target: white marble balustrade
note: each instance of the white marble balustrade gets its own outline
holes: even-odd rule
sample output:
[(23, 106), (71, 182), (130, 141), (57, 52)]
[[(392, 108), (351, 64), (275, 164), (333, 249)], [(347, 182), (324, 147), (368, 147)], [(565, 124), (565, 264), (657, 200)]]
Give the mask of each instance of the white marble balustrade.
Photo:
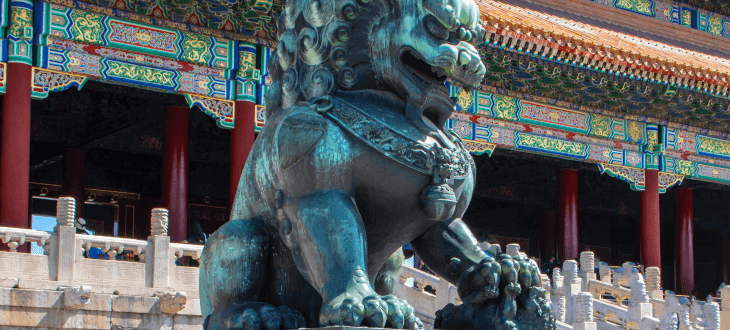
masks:
[[(632, 263), (626, 263), (619, 267), (612, 267), (603, 263), (599, 265), (600, 280), (594, 273), (592, 252), (581, 253), (580, 282), (575, 277), (576, 261), (566, 261), (562, 269), (555, 268), (551, 286), (550, 284), (554, 315), (560, 321), (557, 328), (589, 329), (686, 330), (723, 329), (720, 324), (730, 324), (730, 287), (721, 286), (719, 298), (708, 297), (704, 302), (692, 297), (678, 296), (670, 291), (662, 292), (660, 280), (660, 270), (655, 267), (648, 267), (643, 274), (638, 267)], [(588, 304), (592, 305), (593, 320), (578, 315), (586, 311)], [(590, 299), (580, 296), (590, 294)], [(722, 302), (727, 302), (722, 309)]]
[[(167, 210), (155, 209), (152, 213), (153, 235), (145, 240), (75, 234), (73, 198), (61, 197), (58, 204), (56, 230), (52, 233), (28, 229), (0, 227), (0, 238), (10, 251), (0, 251), (0, 327), (109, 329), (118, 328), (163, 329), (201, 329), (203, 320), (200, 309), (198, 289), (198, 267), (176, 266), (176, 261), (185, 255), (197, 260), (201, 257), (203, 245), (171, 243), (167, 234)], [(44, 255), (17, 252), (19, 245), (34, 242), (45, 249)], [(108, 260), (83, 257), (92, 248), (98, 248), (109, 256)], [(122, 261), (114, 258), (126, 251), (131, 252), (140, 261)]]

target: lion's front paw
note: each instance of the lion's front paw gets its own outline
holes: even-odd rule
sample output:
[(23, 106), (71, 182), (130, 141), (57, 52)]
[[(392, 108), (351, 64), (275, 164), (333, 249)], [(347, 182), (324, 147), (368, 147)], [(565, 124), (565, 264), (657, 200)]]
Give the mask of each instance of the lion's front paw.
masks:
[(419, 330), (423, 329), (423, 323), (414, 315), (414, 309), (405, 301), (394, 296), (388, 296), (382, 297), (376, 294), (370, 295), (363, 298), (357, 294), (345, 293), (324, 304), (320, 313), (320, 327), (340, 325), (349, 326), (356, 326), (365, 325), (376, 328), (381, 328), (410, 329)]
[(406, 300), (398, 298), (392, 295), (381, 297), (386, 303), (388, 308), (387, 316), (388, 318), (386, 323), (389, 328), (400, 329), (405, 329), (422, 330), (424, 327), (420, 319), (415, 316), (414, 309)]
[(468, 269), (462, 273), (461, 278), (458, 284), (458, 291), (459, 295), (464, 302), (473, 306), (477, 306), (482, 304), (488, 299), (498, 298), (499, 294), (499, 288), (501, 269), (501, 265), (492, 258), (488, 257), (479, 262), (481, 263)]
[(210, 321), (207, 325), (206, 330), (230, 329), (243, 330), (279, 330), (298, 329), (306, 326), (304, 317), (297, 311), (287, 306), (281, 306), (277, 308), (271, 305), (257, 302), (232, 305), (225, 311), (215, 312), (211, 315)]

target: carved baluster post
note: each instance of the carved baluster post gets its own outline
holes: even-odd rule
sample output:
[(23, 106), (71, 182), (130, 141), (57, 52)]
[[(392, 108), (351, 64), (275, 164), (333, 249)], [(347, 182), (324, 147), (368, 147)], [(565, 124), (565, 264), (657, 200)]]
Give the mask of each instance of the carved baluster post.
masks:
[(601, 261), (599, 264), (600, 281), (607, 283), (612, 283), (612, 270), (606, 263)]
[(170, 246), (170, 238), (167, 234), (168, 216), (168, 211), (163, 208), (156, 208), (152, 210), (151, 229), (151, 235), (148, 240), (145, 256), (146, 272), (146, 287), (165, 288), (169, 287), (171, 272), (172, 272), (170, 258), (171, 253)]
[(563, 268), (564, 280), (563, 286), (566, 300), (566, 309), (569, 313), (566, 313), (566, 323), (573, 324), (575, 320), (577, 310), (573, 304), (574, 300), (574, 296), (581, 292), (581, 283), (582, 281), (578, 273), (578, 263), (574, 260), (568, 260), (564, 262)]
[(661, 280), (660, 269), (657, 267), (649, 267), (645, 270), (646, 280), (646, 287), (649, 294), (651, 298), (658, 299), (663, 299), (663, 293), (661, 289)]
[(705, 325), (705, 329), (710, 330), (721, 329), (720, 305), (716, 303), (712, 299), (709, 295), (702, 309), (704, 316)]
[(693, 325), (691, 321), (690, 306), (690, 300), (684, 297), (682, 297), (678, 299), (679, 301), (679, 309), (678, 313), (679, 321), (679, 330), (694, 330)]
[(639, 322), (646, 316), (652, 316), (652, 306), (650, 302), (643, 276), (638, 271), (634, 270), (629, 278), (629, 282), (631, 294), (630, 302), (631, 304), (629, 310), (631, 320)]
[(564, 278), (561, 273), (560, 268), (555, 267), (553, 271), (553, 285), (551, 295), (551, 300), (553, 304), (553, 309), (552, 309), (554, 318), (559, 321), (564, 322), (566, 321), (566, 302), (564, 290), (563, 286)]
[(583, 288), (582, 286), (583, 291), (587, 291), (588, 284), (590, 280), (596, 280), (595, 268), (594, 259), (594, 253), (589, 251), (585, 251), (580, 254), (580, 276), (582, 279)]
[(592, 295), (588, 292), (582, 292), (575, 295), (573, 299), (574, 301), (573, 305), (575, 306), (575, 321), (573, 324), (573, 330), (593, 330), (597, 329), (597, 325), (593, 319), (593, 300)]
[(678, 315), (680, 308), (679, 301), (674, 292), (668, 291), (666, 296), (664, 305), (662, 309), (662, 312), (659, 317), (660, 321), (659, 328), (661, 330), (678, 330), (679, 319)]
[(76, 240), (75, 215), (75, 199), (72, 197), (59, 197), (57, 201), (57, 211), (56, 215), (57, 223), (54, 236), (47, 249), (49, 249), (50, 279), (57, 281), (64, 281), (73, 282), (75, 278), (75, 269), (76, 259), (82, 257), (77, 253)]
[(726, 284), (721, 284), (718, 290), (720, 295), (721, 303), (721, 310), (724, 311), (730, 311), (730, 286), (724, 285)]

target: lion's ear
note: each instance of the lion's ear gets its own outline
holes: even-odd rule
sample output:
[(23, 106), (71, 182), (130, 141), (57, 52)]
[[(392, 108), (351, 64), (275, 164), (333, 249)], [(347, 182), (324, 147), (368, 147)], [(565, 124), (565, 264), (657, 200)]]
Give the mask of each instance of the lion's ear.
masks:
[(328, 121), (320, 115), (311, 111), (305, 110), (296, 112), (284, 120), (278, 130), (276, 138), (278, 151), (278, 165), (281, 170), (286, 170), (297, 163), (309, 154), (323, 137), (328, 125)]

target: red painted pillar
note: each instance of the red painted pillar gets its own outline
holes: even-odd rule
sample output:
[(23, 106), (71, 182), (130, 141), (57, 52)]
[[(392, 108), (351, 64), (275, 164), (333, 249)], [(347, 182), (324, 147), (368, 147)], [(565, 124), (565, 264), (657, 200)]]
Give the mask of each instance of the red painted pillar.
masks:
[(640, 240), (641, 264), (647, 267), (661, 267), (660, 240), (660, 225), (658, 175), (658, 170), (645, 170), (645, 190), (641, 192), (641, 201)]
[(556, 255), (556, 244), (558, 233), (556, 229), (557, 226), (556, 221), (557, 214), (553, 211), (548, 211), (540, 213), (540, 253), (541, 263), (547, 262), (549, 255)]
[(675, 240), (676, 244), (675, 261), (675, 289), (677, 293), (684, 295), (690, 294), (694, 288), (694, 246), (693, 239), (694, 235), (693, 224), (693, 189), (679, 188), (676, 192), (676, 233)]
[(81, 149), (66, 149), (64, 156), (64, 175), (62, 185), (62, 195), (73, 197), (76, 202), (76, 218), (82, 218), (84, 213), (84, 201), (86, 200), (85, 187), (86, 172), (85, 163), (85, 151)]
[(230, 144), (230, 165), (229, 198), (229, 210), (231, 210), (233, 205), (241, 174), (255, 139), (255, 103), (250, 101), (235, 101), (235, 128), (231, 131)]
[(6, 93), (3, 98), (2, 126), (0, 130), (0, 226), (28, 228), (29, 223), (29, 199), (30, 135), (31, 105), (31, 65), (19, 63), (7, 63), (7, 85)]
[(578, 249), (578, 210), (577, 205), (578, 201), (577, 190), (577, 177), (578, 171), (573, 169), (560, 169), (558, 177), (559, 185), (559, 198), (558, 215), (560, 232), (558, 236), (560, 241), (559, 244), (559, 258), (561, 262), (568, 260), (577, 260), (579, 252)]
[(172, 242), (179, 242), (187, 239), (187, 219), (188, 151), (188, 134), (190, 109), (186, 107), (174, 106), (169, 106), (164, 108), (164, 135), (163, 158), (163, 176), (162, 182), (163, 186), (162, 205), (169, 210), (169, 235)]

